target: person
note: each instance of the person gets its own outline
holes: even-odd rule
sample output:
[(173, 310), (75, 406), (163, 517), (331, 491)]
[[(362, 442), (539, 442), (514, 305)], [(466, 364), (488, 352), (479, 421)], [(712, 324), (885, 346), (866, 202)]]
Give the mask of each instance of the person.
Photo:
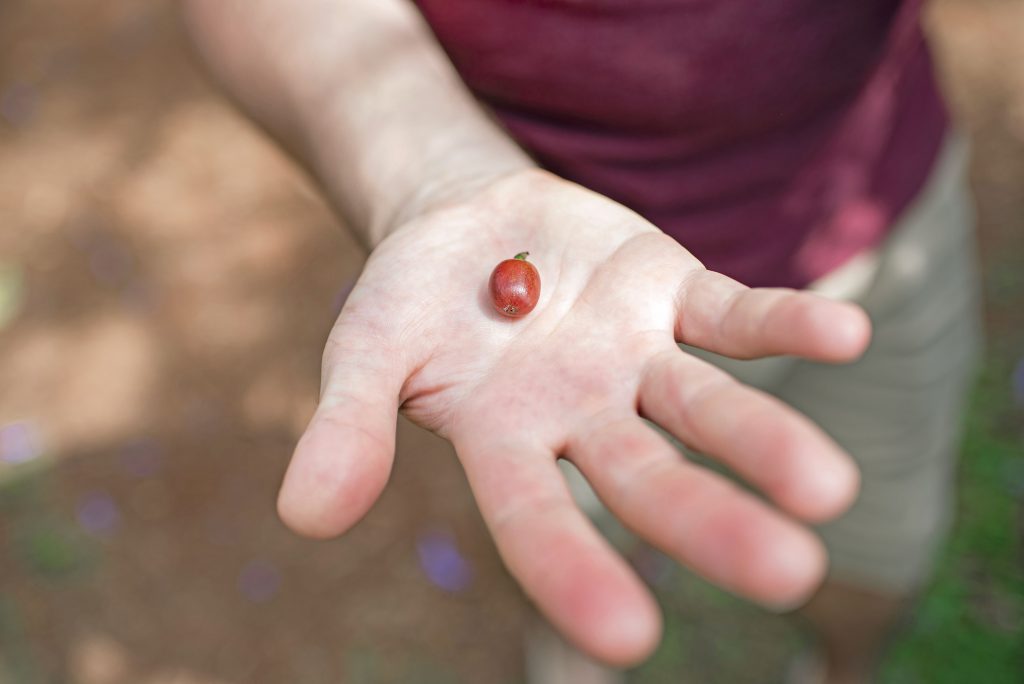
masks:
[[(324, 538), (343, 533), (365, 514), (389, 479), (398, 411), (452, 442), (504, 563), (540, 611), (577, 651), (614, 668), (641, 662), (659, 642), (660, 616), (651, 594), (576, 503), (585, 499), (568, 461), (624, 526), (717, 585), (778, 611), (799, 610), (815, 631), (818, 656), (805, 681), (869, 682), (885, 641), (923, 583), (949, 518), (957, 418), (977, 345), (977, 301), (962, 143), (951, 133), (920, 27), (921, 1), (899, 0), (696, 3), (683, 0), (250, 0), (190, 1), (183, 11), (199, 52), (236, 102), (303, 164), (371, 254), (325, 345), (320, 403), (293, 455), (277, 504), (283, 520), (300, 534)], [(490, 308), (485, 283), (494, 264), (524, 250), (541, 273), (542, 289), (536, 310), (521, 319), (505, 319)], [(763, 497), (680, 453), (681, 446), (714, 457)]]

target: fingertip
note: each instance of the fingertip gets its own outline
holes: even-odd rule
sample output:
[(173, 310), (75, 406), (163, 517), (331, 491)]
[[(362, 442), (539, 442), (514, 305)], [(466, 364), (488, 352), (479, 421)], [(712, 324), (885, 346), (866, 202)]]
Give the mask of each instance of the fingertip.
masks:
[(814, 455), (815, 468), (803, 472), (786, 496), (785, 508), (791, 513), (808, 522), (821, 523), (836, 518), (850, 508), (856, 499), (859, 492), (860, 482), (860, 472), (853, 460), (846, 454), (839, 452), (829, 459), (828, 465), (823, 464), (820, 452)]
[(764, 559), (763, 572), (766, 580), (762, 602), (765, 607), (776, 612), (789, 612), (805, 604), (813, 595), (824, 580), (828, 567), (828, 557), (824, 546), (820, 539), (808, 530), (800, 531), (773, 545), (770, 555)]
[(652, 654), (659, 644), (662, 630), (662, 617), (659, 607), (652, 597), (645, 593), (642, 599), (622, 608), (605, 619), (596, 627), (591, 635), (590, 648), (596, 656), (610, 665), (623, 668), (635, 666), (643, 662)]
[(629, 667), (646, 659), (657, 646), (661, 632), (661, 613), (651, 593), (625, 561), (602, 539), (585, 523), (578, 511), (574, 511), (560, 522), (550, 512), (542, 518), (505, 523), (496, 539), (509, 568), (539, 609), (567, 640), (594, 659), (616, 667)]
[(827, 362), (841, 363), (854, 361), (864, 353), (870, 343), (871, 333), (871, 321), (862, 308), (856, 304), (828, 299), (820, 295), (810, 295), (817, 300), (814, 305), (806, 308), (804, 314), (809, 337), (805, 343), (809, 345), (807, 357)]
[(845, 310), (842, 317), (837, 321), (835, 328), (835, 349), (845, 360), (852, 361), (863, 355), (870, 343), (872, 332), (871, 320), (863, 308), (853, 303), (846, 302), (841, 304)]
[(289, 488), (282, 486), (278, 494), (276, 505), (277, 514), (280, 519), (292, 532), (307, 538), (319, 540), (325, 540), (333, 538), (339, 535), (344, 531), (344, 527), (320, 517), (309, 515), (291, 494)]
[(356, 524), (368, 511), (379, 496), (389, 478), (393, 452), (385, 453), (385, 445), (372, 443), (363, 432), (344, 429), (325, 416), (317, 414), (296, 446), (277, 498), (277, 512), (283, 523), (297, 534), (316, 539), (328, 539), (340, 535)]
[(660, 640), (662, 621), (659, 607), (650, 592), (630, 568), (617, 557), (606, 555), (607, 549), (595, 555), (595, 549), (570, 548), (566, 547), (575, 556), (565, 556), (558, 570), (548, 570), (544, 583), (525, 582), (524, 587), (553, 624), (578, 648), (595, 659), (615, 667), (630, 667), (643, 661), (654, 651)]
[(325, 506), (313, 498), (306, 496), (301, 486), (289, 484), (289, 477), (287, 473), (278, 494), (276, 507), (279, 518), (291, 531), (303, 537), (316, 540), (328, 540), (343, 534), (353, 524), (344, 516), (338, 515), (336, 507)]
[(817, 478), (818, 497), (819, 505), (817, 511), (807, 517), (808, 521), (818, 523), (829, 521), (841, 515), (851, 507), (859, 494), (860, 488), (860, 471), (853, 460), (845, 454), (834, 462), (831, 468), (825, 469)]

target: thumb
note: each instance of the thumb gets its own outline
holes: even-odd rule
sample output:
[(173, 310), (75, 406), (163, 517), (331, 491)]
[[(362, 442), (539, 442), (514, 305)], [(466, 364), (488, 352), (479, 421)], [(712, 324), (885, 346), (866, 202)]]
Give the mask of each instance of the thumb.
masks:
[(324, 355), (320, 404), (295, 449), (278, 498), (278, 512), (283, 521), (298, 534), (319, 538), (333, 537), (346, 531), (363, 517), (380, 495), (388, 479), (393, 461), (399, 394), (405, 375), (397, 353), (364, 326), (339, 320), (331, 334)]

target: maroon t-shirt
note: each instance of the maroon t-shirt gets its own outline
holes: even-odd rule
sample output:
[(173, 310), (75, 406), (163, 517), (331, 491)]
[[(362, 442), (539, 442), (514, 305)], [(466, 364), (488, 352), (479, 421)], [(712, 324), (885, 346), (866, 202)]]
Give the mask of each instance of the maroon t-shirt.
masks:
[(545, 167), (635, 209), (694, 253), (708, 266), (751, 285), (804, 286), (864, 249), (876, 245), (923, 184), (943, 138), (947, 120), (919, 24), (920, 0), (415, 0), (470, 89), (494, 111), (513, 137)]

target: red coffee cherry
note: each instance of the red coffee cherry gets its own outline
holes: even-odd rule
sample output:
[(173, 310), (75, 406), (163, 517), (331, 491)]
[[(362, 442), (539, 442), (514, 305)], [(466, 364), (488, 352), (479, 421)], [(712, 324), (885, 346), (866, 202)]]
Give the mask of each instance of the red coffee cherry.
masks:
[(529, 252), (521, 252), (513, 258), (500, 262), (492, 272), (489, 282), (489, 290), (493, 304), (497, 310), (505, 316), (518, 317), (528, 314), (535, 306), (539, 298), (541, 283), (539, 273), (533, 264), (525, 260)]

